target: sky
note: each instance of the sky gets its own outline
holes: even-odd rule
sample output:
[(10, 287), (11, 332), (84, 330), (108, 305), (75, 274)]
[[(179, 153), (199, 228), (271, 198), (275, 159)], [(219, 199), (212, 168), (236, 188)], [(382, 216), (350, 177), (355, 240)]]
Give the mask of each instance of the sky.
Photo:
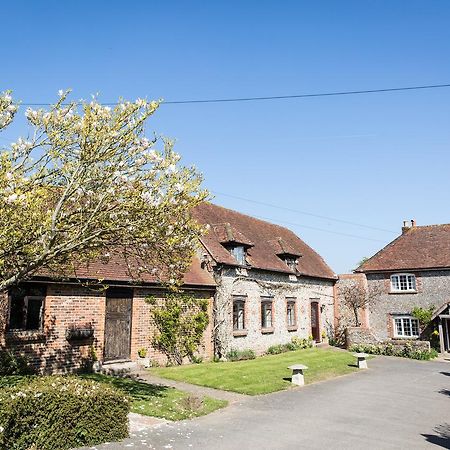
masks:
[[(59, 89), (72, 88), (74, 98), (87, 98), (98, 92), (100, 102), (114, 102), (120, 97), (132, 100), (138, 98), (178, 100), (287, 95), (450, 83), (450, 1), (419, 1), (274, 1), (263, 0), (193, 1), (8, 1), (2, 2), (2, 40), (0, 56), (0, 91), (12, 89), (15, 97), (25, 103), (54, 102)], [(162, 105), (146, 126), (150, 136), (155, 132), (176, 139), (176, 149), (186, 165), (195, 165), (204, 177), (204, 185), (212, 193), (217, 204), (286, 226), (314, 248), (337, 274), (352, 271), (363, 257), (371, 256), (399, 234), (403, 220), (415, 219), (418, 225), (449, 223), (450, 177), (450, 88), (428, 90), (267, 101), (202, 104)], [(23, 119), (0, 135), (0, 144), (5, 145), (27, 132)]]

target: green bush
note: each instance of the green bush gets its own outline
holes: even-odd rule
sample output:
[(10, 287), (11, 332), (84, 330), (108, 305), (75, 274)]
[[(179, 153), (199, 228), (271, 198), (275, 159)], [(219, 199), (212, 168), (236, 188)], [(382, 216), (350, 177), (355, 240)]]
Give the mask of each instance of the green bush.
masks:
[(267, 351), (267, 354), (269, 354), (273, 355), (282, 353), (287, 351), (282, 344), (277, 344), (279, 345), (274, 345), (269, 347)]
[(30, 366), (27, 359), (23, 356), (19, 356), (8, 350), (0, 349), (0, 376), (21, 375), (30, 375), (34, 373), (34, 369)]
[(313, 339), (311, 335), (307, 338), (299, 338), (298, 336), (294, 336), (291, 340), (291, 343), (295, 346), (295, 350), (302, 349), (311, 348), (313, 345)]
[(256, 355), (254, 351), (250, 349), (239, 350), (235, 349), (231, 349), (226, 356), (227, 360), (232, 361), (250, 360), (256, 358)]
[(130, 400), (124, 393), (112, 387), (90, 380), (82, 380), (76, 377), (49, 376), (29, 379), (28, 383), (21, 383), (13, 387), (5, 388), (0, 391), (0, 448), (11, 450), (23, 450), (34, 448), (41, 450), (60, 450), (89, 445), (99, 444), (103, 442), (120, 440), (128, 436), (128, 421), (127, 417), (130, 407)]
[(350, 347), (348, 351), (361, 352), (378, 355), (394, 356), (403, 357), (420, 360), (429, 360), (439, 356), (435, 349), (427, 350), (414, 348), (412, 344), (407, 342), (402, 345), (395, 345), (391, 343), (373, 344), (357, 344)]

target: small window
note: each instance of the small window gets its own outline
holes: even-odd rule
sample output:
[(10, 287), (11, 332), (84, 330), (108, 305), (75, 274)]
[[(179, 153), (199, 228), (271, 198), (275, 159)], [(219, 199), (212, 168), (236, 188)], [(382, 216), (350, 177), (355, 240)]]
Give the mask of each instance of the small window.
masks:
[(292, 257), (286, 257), (284, 260), (287, 265), (291, 270), (296, 271), (297, 269), (297, 259)]
[(270, 300), (263, 300), (261, 304), (261, 327), (264, 328), (272, 328), (273, 326), (273, 318), (272, 305), (272, 301)]
[(419, 337), (419, 324), (418, 319), (414, 318), (410, 316), (397, 316), (393, 318), (395, 327), (394, 332), (394, 337), (404, 337), (408, 338), (415, 337)]
[(246, 265), (246, 261), (245, 256), (246, 256), (244, 246), (237, 246), (230, 248), (230, 252), (232, 255), (240, 265)]
[(45, 296), (46, 294), (45, 287), (37, 285), (36, 286), (28, 285), (24, 286), (21, 286), (10, 291), (9, 296), (10, 301), (8, 330), (40, 330), (43, 326), (43, 317)]
[(391, 291), (393, 292), (416, 291), (416, 280), (415, 275), (411, 274), (395, 274), (391, 276)]
[(288, 327), (292, 327), (296, 325), (295, 302), (295, 300), (288, 300), (287, 303), (287, 325)]
[(236, 330), (244, 330), (245, 328), (245, 301), (242, 299), (235, 299), (233, 302), (233, 329)]

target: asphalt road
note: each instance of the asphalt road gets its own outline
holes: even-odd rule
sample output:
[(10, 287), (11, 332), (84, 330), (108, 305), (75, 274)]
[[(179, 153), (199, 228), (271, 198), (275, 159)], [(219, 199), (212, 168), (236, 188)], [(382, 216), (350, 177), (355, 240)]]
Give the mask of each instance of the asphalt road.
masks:
[(450, 448), (450, 362), (423, 362), (397, 358), (380, 357), (369, 361), (369, 369), (329, 381), (268, 395), (250, 398), (207, 416), (193, 420), (166, 424), (144, 430), (120, 443), (105, 444), (91, 448), (115, 450), (120, 449), (211, 449), (215, 450), (270, 449), (401, 449)]

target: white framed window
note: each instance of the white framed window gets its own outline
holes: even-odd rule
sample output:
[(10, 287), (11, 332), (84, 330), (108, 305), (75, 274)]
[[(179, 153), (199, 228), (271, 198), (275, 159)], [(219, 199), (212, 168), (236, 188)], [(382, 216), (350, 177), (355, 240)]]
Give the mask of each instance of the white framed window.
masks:
[(394, 316), (394, 337), (409, 338), (415, 338), (419, 337), (419, 320), (411, 316)]
[(297, 267), (297, 258), (288, 256), (290, 257), (286, 257), (284, 260), (287, 265), (291, 270), (296, 271)]
[(391, 292), (416, 292), (416, 278), (414, 274), (401, 273), (399, 274), (395, 274), (390, 276), (391, 282)]

